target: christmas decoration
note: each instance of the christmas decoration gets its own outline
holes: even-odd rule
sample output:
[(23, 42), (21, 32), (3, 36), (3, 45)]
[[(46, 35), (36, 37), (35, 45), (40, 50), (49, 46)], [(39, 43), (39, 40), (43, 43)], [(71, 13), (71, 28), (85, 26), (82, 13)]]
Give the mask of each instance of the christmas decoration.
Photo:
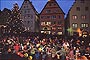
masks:
[(23, 26), (22, 21), (20, 18), (20, 14), (18, 5), (19, 4), (15, 3), (13, 8), (11, 12), (11, 14), (7, 21), (7, 25), (6, 23), (7, 27), (7, 29), (8, 33), (12, 33), (16, 34), (19, 33), (19, 34), (23, 32), (24, 30)]

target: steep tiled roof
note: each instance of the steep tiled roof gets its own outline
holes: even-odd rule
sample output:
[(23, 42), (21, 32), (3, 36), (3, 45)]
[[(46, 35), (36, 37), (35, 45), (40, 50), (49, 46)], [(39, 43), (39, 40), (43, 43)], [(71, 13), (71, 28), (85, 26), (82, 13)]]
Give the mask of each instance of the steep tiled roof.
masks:
[(58, 6), (62, 12), (64, 14), (65, 14), (62, 9), (61, 9), (59, 5), (56, 1), (57, 0), (50, 0), (52, 1), (48, 1), (42, 10), (40, 14), (41, 14), (47, 5), (48, 4), (51, 2), (55, 2)]
[(35, 13), (35, 14), (39, 14), (38, 13), (34, 7), (32, 3), (33, 2), (31, 2), (28, 0), (24, 0), (24, 1), (20, 9), (21, 11), (22, 6), (23, 6), (25, 1), (28, 1)]

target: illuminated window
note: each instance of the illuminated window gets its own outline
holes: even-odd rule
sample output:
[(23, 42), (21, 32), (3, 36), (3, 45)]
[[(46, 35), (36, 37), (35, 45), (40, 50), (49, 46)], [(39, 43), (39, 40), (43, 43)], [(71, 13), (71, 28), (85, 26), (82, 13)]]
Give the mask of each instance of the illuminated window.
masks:
[(59, 35), (60, 35), (64, 34), (61, 32), (56, 33)]
[(72, 26), (73, 28), (77, 28), (78, 27), (77, 23), (73, 23)]
[(25, 28), (25, 32), (27, 30), (26, 26)]
[(81, 26), (83, 28), (88, 27), (90, 26), (86, 23), (82, 23)]
[(81, 18), (85, 20), (86, 19), (86, 15), (82, 15)]
[(52, 30), (56, 30), (56, 28), (54, 27), (52, 27)]
[(47, 22), (47, 25), (51, 25), (51, 22)]
[(41, 22), (41, 25), (45, 25), (45, 22)]
[(29, 26), (28, 29), (29, 31)]
[(44, 29), (44, 30), (48, 30), (46, 26)]
[(73, 15), (73, 17), (72, 17), (74, 20), (77, 19), (77, 15)]
[(62, 28), (63, 27), (59, 27), (57, 28), (61, 30)]

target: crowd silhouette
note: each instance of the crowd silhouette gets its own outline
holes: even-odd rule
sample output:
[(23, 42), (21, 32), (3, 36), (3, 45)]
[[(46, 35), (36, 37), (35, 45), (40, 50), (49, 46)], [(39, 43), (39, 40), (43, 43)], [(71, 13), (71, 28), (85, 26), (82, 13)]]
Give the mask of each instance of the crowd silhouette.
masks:
[(78, 60), (82, 59), (86, 60), (90, 59), (90, 40), (88, 40), (90, 37), (85, 38), (84, 36), (84, 38), (80, 37), (76, 38), (77, 37), (63, 38), (62, 36), (58, 36), (44, 35), (40, 35), (36, 34), (38, 35), (30, 35), (26, 37), (27, 36), (6, 36), (0, 37), (0, 60), (73, 60), (77, 59)]

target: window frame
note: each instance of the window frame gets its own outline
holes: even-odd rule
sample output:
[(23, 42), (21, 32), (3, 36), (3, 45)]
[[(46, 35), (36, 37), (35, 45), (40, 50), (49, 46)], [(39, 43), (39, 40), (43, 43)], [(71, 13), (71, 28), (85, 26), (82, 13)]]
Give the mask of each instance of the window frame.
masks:
[(76, 15), (72, 15), (72, 19), (74, 20), (78, 19), (78, 16)]
[(72, 28), (78, 28), (78, 24), (76, 23), (72, 23)]
[(80, 7), (76, 7), (76, 11), (80, 11)]

